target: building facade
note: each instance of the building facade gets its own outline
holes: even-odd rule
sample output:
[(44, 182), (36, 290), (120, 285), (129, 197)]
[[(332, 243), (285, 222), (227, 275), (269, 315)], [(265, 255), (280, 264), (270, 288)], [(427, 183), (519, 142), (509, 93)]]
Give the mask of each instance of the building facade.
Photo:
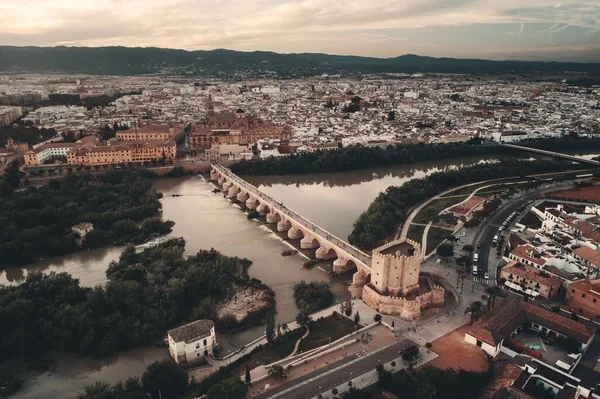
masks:
[(501, 269), (500, 277), (509, 282), (520, 285), (524, 291), (528, 289), (536, 292), (540, 294), (540, 296), (547, 299), (555, 296), (559, 293), (562, 286), (562, 281), (560, 278), (552, 276), (540, 270), (535, 267), (523, 264), (518, 261), (513, 260)]
[(214, 321), (204, 319), (195, 321), (171, 330), (167, 332), (167, 337), (169, 348), (169, 352), (174, 361), (179, 364), (192, 363), (202, 361), (205, 356), (213, 355), (215, 346), (217, 345), (215, 332)]
[(586, 280), (570, 283), (567, 288), (566, 309), (576, 314), (590, 319), (594, 321), (600, 321), (600, 279), (591, 280), (585, 279)]

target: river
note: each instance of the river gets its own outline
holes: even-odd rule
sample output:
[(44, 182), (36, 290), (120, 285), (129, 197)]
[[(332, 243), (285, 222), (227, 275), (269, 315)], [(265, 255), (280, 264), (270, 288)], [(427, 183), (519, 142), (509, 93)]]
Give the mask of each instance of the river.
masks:
[[(163, 193), (163, 218), (175, 221), (172, 236), (186, 238), (186, 251), (190, 253), (213, 247), (227, 255), (245, 257), (254, 262), (249, 269), (250, 276), (261, 280), (272, 288), (276, 294), (278, 322), (292, 321), (298, 311), (293, 298), (293, 285), (303, 279), (309, 281), (331, 281), (329, 274), (319, 268), (303, 269), (306, 259), (301, 253), (288, 257), (281, 256), (281, 252), (291, 247), (280, 235), (257, 221), (248, 220), (244, 212), (221, 195), (212, 193), (214, 186), (201, 176), (167, 179), (159, 179), (154, 182), (154, 188)], [(379, 193), (391, 185), (399, 185), (415, 178), (420, 178), (436, 171), (490, 161), (479, 157), (459, 159), (346, 172), (290, 176), (244, 177), (287, 206), (342, 238), (346, 238), (351, 231), (353, 223)], [(113, 383), (132, 375), (141, 375), (149, 362), (166, 358), (167, 352), (165, 348), (143, 347), (101, 360), (96, 360), (68, 355), (59, 355), (55, 371), (37, 375), (28, 380), (24, 389), (12, 398), (73, 397), (87, 385), (99, 380)], [(118, 258), (122, 248), (108, 248), (82, 252), (66, 256), (44, 260), (25, 267), (13, 267), (0, 272), (0, 284), (19, 284), (31, 270), (68, 272), (86, 286), (93, 286), (106, 282), (104, 272), (109, 262)], [(219, 335), (218, 340), (229, 350), (263, 334), (263, 327), (256, 327), (234, 335)], [(349, 296), (344, 283), (334, 280), (331, 285), (337, 301)]]

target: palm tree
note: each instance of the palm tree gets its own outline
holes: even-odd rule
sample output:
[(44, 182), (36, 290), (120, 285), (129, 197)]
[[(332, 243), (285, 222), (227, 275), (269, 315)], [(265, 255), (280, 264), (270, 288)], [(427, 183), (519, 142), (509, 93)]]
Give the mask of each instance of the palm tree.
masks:
[(472, 302), (471, 302), (467, 308), (465, 310), (465, 314), (469, 314), (471, 319), (471, 324), (478, 320), (485, 311), (485, 306), (482, 301), (477, 300)]
[(488, 302), (487, 306), (488, 310), (494, 307), (495, 305), (495, 301), (496, 297), (500, 296), (501, 292), (501, 289), (496, 285), (492, 285), (494, 286), (490, 286), (486, 287), (485, 292), (487, 294), (488, 298)]

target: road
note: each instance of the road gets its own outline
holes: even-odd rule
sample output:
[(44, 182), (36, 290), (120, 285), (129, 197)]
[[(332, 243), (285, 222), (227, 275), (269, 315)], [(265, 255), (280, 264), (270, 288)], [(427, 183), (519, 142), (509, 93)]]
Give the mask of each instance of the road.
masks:
[[(495, 280), (496, 270), (490, 270), (489, 259), (489, 255), (492, 248), (493, 239), (494, 235), (498, 234), (498, 230), (502, 224), (508, 217), (511, 213), (530, 201), (535, 200), (540, 198), (542, 194), (560, 189), (568, 189), (572, 183), (570, 180), (550, 187), (545, 187), (526, 194), (515, 199), (511, 199), (508, 203), (500, 207), (491, 217), (484, 221), (479, 231), (475, 234), (472, 244), (479, 256), (478, 267), (480, 275), (486, 272), (490, 272), (490, 279)], [(492, 265), (493, 269), (496, 265)]]
[(272, 208), (276, 208), (300, 225), (304, 226), (327, 241), (361, 261), (369, 267), (371, 266), (371, 257), (357, 248), (313, 223), (304, 217), (288, 208), (278, 201), (264, 193), (254, 186), (234, 174), (228, 169), (220, 165), (212, 165), (212, 167), (218, 170), (222, 173), (226, 175), (246, 190), (254, 194), (269, 204)]
[(410, 340), (405, 338), (379, 351), (360, 358), (353, 356), (342, 360), (293, 380), (287, 382), (260, 395), (256, 396), (257, 399), (275, 398), (296, 399), (305, 399), (317, 396), (321, 393), (330, 391), (331, 389), (367, 372), (374, 370), (379, 363), (384, 364), (400, 356), (400, 351), (410, 344), (415, 344)]

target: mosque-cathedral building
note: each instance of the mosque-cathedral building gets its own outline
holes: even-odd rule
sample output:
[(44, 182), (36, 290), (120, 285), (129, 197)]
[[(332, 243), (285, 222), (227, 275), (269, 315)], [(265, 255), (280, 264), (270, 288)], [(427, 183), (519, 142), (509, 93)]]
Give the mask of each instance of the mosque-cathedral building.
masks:
[(209, 95), (207, 107), (208, 111), (207, 118), (192, 126), (189, 141), (191, 149), (208, 149), (214, 144), (251, 144), (263, 139), (288, 140), (291, 138), (291, 128), (288, 126), (283, 126), (264, 121), (256, 116), (246, 114), (241, 108), (234, 112), (229, 112), (215, 113), (211, 95)]

